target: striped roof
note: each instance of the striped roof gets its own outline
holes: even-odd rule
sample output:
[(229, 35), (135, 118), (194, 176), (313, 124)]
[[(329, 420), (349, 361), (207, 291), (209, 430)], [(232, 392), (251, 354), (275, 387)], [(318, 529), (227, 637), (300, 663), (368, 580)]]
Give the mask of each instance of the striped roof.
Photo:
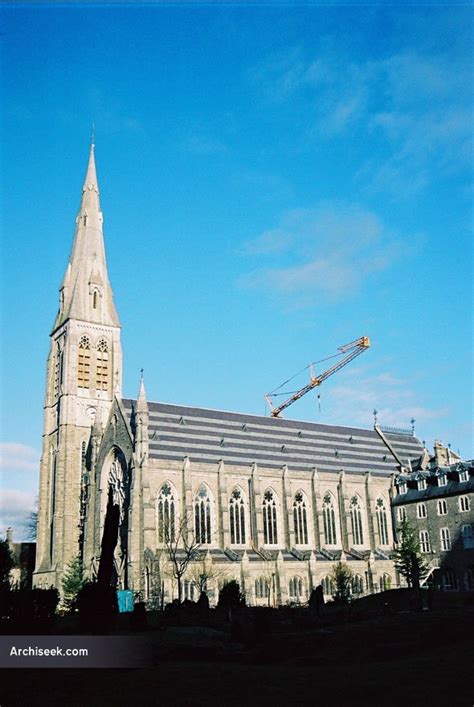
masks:
[[(375, 474), (389, 475), (399, 470), (397, 461), (375, 430), (313, 423), (161, 403), (148, 403), (149, 417), (149, 450), (151, 459), (182, 461), (187, 456), (192, 462), (215, 463), (221, 461), (235, 465), (249, 465), (255, 462), (261, 467), (280, 468), (286, 464), (290, 470), (308, 471), (314, 469), (337, 472), (342, 470), (359, 475), (369, 471)], [(422, 449), (420, 441), (413, 436), (384, 434), (402, 458), (414, 458), (420, 456)], [(130, 420), (136, 407), (136, 401), (127, 399), (122, 401)]]

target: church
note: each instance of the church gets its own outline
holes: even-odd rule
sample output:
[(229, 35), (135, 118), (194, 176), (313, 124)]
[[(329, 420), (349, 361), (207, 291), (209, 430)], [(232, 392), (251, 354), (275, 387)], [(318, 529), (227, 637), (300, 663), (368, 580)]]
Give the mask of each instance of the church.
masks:
[(142, 378), (136, 399), (122, 398), (122, 373), (121, 328), (108, 275), (94, 150), (91, 146), (70, 259), (59, 291), (59, 310), (52, 329), (47, 371), (40, 481), (35, 586), (59, 588), (70, 561), (80, 554), (87, 578), (97, 576), (104, 528), (110, 508), (115, 510), (114, 580), (119, 588), (129, 589), (152, 606), (154, 602), (168, 603), (178, 596), (176, 582), (170, 569), (170, 541), (179, 540), (178, 554), (194, 547), (193, 558), (183, 576), (183, 598), (197, 599), (198, 576), (206, 575), (205, 587), (212, 606), (223, 583), (236, 579), (249, 604), (274, 606), (307, 601), (312, 588), (322, 584), (325, 595), (331, 597), (333, 566), (341, 560), (353, 571), (353, 591), (356, 596), (400, 585), (393, 563), (394, 533), (391, 505), (398, 473), (411, 470), (411, 462), (423, 454), (423, 445), (411, 431), (346, 427), (148, 401)]

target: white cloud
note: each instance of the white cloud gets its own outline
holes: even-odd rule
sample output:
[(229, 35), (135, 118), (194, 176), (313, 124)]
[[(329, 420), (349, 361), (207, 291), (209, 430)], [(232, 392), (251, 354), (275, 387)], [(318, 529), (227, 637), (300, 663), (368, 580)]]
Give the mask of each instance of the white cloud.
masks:
[(38, 470), (39, 466), (40, 454), (36, 449), (20, 443), (10, 442), (10, 443), (0, 443), (0, 468), (7, 470), (17, 469), (30, 471)]
[[(247, 255), (261, 255), (259, 266), (241, 278), (241, 286), (265, 289), (272, 292), (287, 294), (310, 294), (321, 295), (332, 300), (346, 297), (360, 288), (368, 277), (387, 268), (403, 254), (405, 258), (410, 254), (408, 246), (401, 244), (394, 235), (389, 232), (376, 215), (355, 205), (336, 204), (322, 206), (315, 210), (301, 209), (288, 212), (277, 227), (266, 231), (244, 245), (242, 252)], [(272, 261), (269, 267), (268, 258)]]
[(34, 494), (14, 489), (0, 489), (0, 535), (4, 536), (5, 532), (8, 527), (12, 527), (14, 532), (14, 540), (19, 541), (26, 538), (26, 527), (29, 515), (36, 507), (36, 500)]

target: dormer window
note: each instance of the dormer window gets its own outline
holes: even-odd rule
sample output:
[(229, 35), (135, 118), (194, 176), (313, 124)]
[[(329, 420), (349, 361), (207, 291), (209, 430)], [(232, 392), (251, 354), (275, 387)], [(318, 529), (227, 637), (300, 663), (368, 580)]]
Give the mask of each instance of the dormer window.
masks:
[(447, 484), (447, 478), (446, 474), (441, 474), (438, 478), (438, 485), (439, 487), (446, 486)]
[(459, 471), (459, 482), (464, 482), (468, 481), (469, 473), (468, 475), (468, 470), (464, 469)]
[(404, 481), (400, 482), (398, 482), (398, 494), (401, 495), (406, 493), (407, 491), (407, 483)]
[(417, 486), (418, 490), (425, 490), (427, 487), (427, 483), (425, 478), (419, 478), (417, 482)]

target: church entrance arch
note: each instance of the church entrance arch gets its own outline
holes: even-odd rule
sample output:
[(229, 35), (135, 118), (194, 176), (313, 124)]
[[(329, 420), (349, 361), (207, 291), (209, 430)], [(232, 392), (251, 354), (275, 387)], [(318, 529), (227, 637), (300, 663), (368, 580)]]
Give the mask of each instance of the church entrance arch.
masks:
[(103, 465), (101, 473), (100, 494), (101, 503), (100, 520), (101, 552), (98, 573), (98, 582), (114, 586), (119, 589), (126, 589), (128, 584), (127, 568), (128, 564), (128, 513), (130, 498), (130, 475), (128, 465), (124, 454), (118, 447), (114, 447), (108, 455)]

